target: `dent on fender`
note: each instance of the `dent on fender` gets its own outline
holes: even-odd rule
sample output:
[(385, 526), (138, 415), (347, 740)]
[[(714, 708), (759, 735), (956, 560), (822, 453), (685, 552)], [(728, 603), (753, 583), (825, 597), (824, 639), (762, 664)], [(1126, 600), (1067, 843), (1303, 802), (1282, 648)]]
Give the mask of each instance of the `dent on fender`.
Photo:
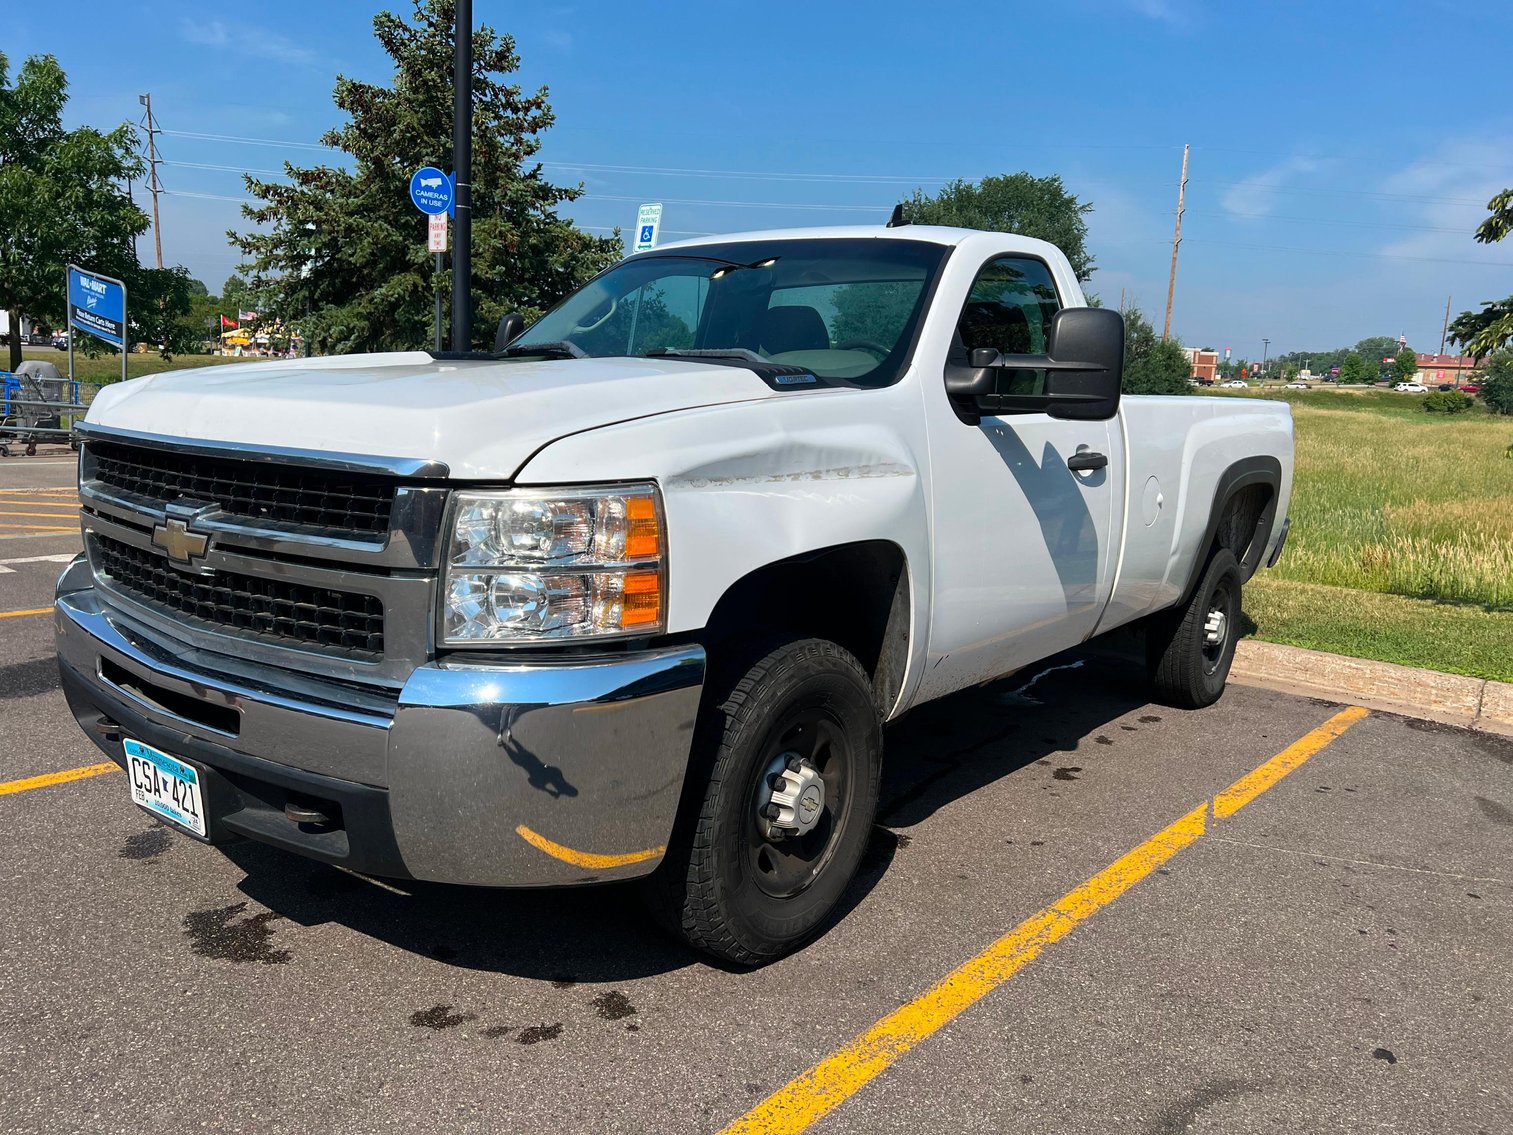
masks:
[(796, 445), (781, 450), (743, 454), (683, 470), (667, 479), (667, 486), (692, 489), (723, 488), (756, 485), (917, 476), (918, 472), (913, 466), (899, 460), (895, 454), (872, 452), (826, 452), (809, 445)]

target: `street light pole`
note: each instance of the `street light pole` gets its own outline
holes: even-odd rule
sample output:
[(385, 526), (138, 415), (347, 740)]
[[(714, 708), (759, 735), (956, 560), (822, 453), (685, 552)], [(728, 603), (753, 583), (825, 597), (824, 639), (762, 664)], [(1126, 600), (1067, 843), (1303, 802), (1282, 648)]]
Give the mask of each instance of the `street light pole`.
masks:
[(471, 77), (472, 65), (472, 0), (456, 0), (456, 17), (454, 37), (454, 99), (453, 154), (455, 166), (455, 229), (452, 262), (453, 285), (452, 306), (452, 351), (465, 354), (471, 350), (471, 163), (472, 97)]
[(1267, 380), (1268, 375), (1267, 364), (1267, 360), (1269, 353), (1269, 338), (1263, 338), (1263, 361), (1261, 371), (1261, 377), (1263, 382)]

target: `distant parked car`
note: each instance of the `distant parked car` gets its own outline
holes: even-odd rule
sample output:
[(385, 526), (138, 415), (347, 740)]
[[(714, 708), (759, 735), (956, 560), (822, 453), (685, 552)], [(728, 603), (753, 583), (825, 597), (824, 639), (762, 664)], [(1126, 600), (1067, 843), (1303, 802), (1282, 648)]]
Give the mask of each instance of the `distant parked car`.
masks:
[(1393, 386), (1393, 390), (1397, 392), (1418, 393), (1427, 392), (1427, 387), (1421, 383), (1415, 382), (1399, 382)]
[(1441, 392), (1446, 392), (1453, 391), (1455, 388), (1454, 384), (1448, 383), (1442, 383), (1437, 386), (1437, 390)]
[(1481, 388), (1479, 384), (1471, 383), (1460, 385), (1459, 390), (1465, 393), (1471, 394), (1475, 394), (1479, 392)]
[(1285, 384), (1285, 389), (1309, 389), (1309, 384), (1302, 382), (1290, 382)]
[(1223, 388), (1240, 389), (1248, 389), (1248, 383), (1241, 379), (1232, 379), (1221, 384)]

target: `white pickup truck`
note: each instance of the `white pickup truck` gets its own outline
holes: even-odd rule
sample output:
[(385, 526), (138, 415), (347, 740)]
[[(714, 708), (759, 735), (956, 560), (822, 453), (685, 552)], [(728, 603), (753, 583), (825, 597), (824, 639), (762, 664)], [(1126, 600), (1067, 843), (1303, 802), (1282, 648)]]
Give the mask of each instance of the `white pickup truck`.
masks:
[(1119, 314), (1088, 306), (1064, 255), (1037, 239), (975, 231), (906, 226), (751, 233), (661, 247), (611, 267), (525, 330), (508, 316), (495, 354), (459, 358), (418, 352), (245, 364), (136, 380), (102, 390), (80, 428), (83, 555), (62, 574), (55, 608), (63, 688), (86, 735), (126, 770), (133, 801), (208, 844), (247, 837), (368, 874), (490, 886), (557, 886), (644, 877), (652, 905), (694, 946), (742, 964), (771, 960), (818, 932), (856, 871), (874, 817), (886, 722), (931, 699), (996, 678), (1127, 623), (1144, 625), (1155, 698), (1201, 708), (1221, 696), (1236, 643), (1242, 582), (1282, 551), (1294, 460), (1290, 408), (1280, 401), (1120, 396), (1124, 336)]

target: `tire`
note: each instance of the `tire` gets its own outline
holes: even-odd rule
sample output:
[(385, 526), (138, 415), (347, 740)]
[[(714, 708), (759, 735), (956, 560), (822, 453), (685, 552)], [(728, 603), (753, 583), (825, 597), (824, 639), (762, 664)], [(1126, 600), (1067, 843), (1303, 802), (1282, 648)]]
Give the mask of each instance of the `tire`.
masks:
[[(852, 655), (830, 641), (803, 638), (771, 648), (706, 703), (695, 737), (695, 750), (682, 813), (664, 861), (646, 889), (660, 920), (694, 948), (740, 965), (763, 965), (795, 949), (822, 928), (854, 876), (870, 835), (878, 798), (881, 757), (881, 725), (868, 674)], [(805, 763), (818, 776), (823, 805), (813, 802), (813, 828), (803, 834), (773, 833), (761, 809), (772, 806), (773, 778), (783, 784), (783, 767), (805, 776)], [(802, 794), (789, 817), (806, 803)]]
[[(1178, 708), (1197, 709), (1214, 704), (1222, 696), (1233, 659), (1240, 628), (1242, 581), (1240, 567), (1232, 551), (1221, 547), (1212, 554), (1197, 586), (1185, 605), (1154, 617), (1147, 626), (1147, 666), (1156, 701)], [(1210, 615), (1221, 616), (1211, 622)]]

